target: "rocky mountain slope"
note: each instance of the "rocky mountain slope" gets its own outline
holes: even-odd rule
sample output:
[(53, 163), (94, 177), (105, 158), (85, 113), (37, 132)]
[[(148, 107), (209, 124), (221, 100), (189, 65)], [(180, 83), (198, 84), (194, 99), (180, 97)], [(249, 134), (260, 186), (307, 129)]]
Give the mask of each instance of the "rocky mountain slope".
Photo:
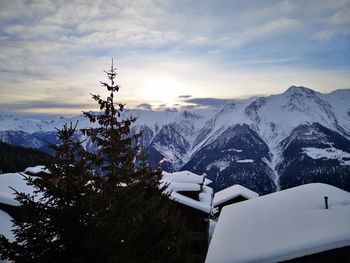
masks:
[[(350, 191), (350, 89), (338, 90), (328, 94), (319, 93), (307, 88), (293, 86), (281, 94), (242, 100), (234, 100), (219, 110), (201, 109), (180, 112), (172, 111), (128, 110), (125, 115), (139, 116), (133, 128), (134, 132), (143, 130), (142, 142), (149, 157), (149, 162), (154, 165), (158, 164), (166, 171), (188, 170), (198, 173), (206, 173), (213, 182), (213, 187), (216, 191), (238, 183), (262, 194), (310, 182), (322, 182), (329, 183)], [(90, 124), (80, 116), (68, 118), (58, 117), (48, 121), (36, 121), (10, 116), (0, 116), (0, 140), (12, 144), (45, 150), (45, 140), (55, 141), (54, 127), (62, 127), (63, 123), (78, 120), (82, 128)], [(87, 148), (91, 146), (87, 141)]]

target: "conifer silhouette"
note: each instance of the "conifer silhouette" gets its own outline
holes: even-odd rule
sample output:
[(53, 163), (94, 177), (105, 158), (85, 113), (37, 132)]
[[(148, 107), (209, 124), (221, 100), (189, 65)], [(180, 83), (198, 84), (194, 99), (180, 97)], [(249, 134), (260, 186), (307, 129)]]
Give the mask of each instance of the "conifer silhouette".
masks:
[[(0, 259), (19, 262), (187, 262), (188, 246), (186, 234), (177, 212), (160, 185), (161, 173), (159, 169), (154, 170), (146, 163), (139, 144), (140, 133), (131, 134), (131, 126), (137, 118), (123, 116), (125, 104), (115, 102), (115, 96), (120, 87), (114, 82), (117, 74), (112, 61), (111, 69), (106, 72), (109, 82), (100, 82), (108, 93), (106, 100), (99, 95), (91, 95), (99, 106), (101, 112), (83, 112), (94, 126), (77, 131), (77, 124), (65, 125), (57, 134), (60, 144), (52, 146), (56, 153), (52, 164), (48, 167), (50, 174), (41, 178), (26, 178), (28, 184), (35, 189), (33, 195), (16, 192), (16, 198), (21, 206), (21, 217), (14, 219), (15, 239), (12, 243), (4, 237), (0, 237)], [(84, 149), (83, 141), (78, 139), (91, 140), (96, 149), (93, 153)]]

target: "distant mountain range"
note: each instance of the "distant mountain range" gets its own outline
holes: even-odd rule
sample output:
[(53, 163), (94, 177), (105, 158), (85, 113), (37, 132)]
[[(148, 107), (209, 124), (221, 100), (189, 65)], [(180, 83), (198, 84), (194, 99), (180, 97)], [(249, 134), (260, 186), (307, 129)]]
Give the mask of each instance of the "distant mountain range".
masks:
[[(139, 116), (133, 128), (134, 132), (143, 130), (142, 142), (151, 164), (160, 164), (165, 171), (189, 170), (199, 174), (206, 173), (213, 182), (212, 186), (216, 191), (235, 184), (240, 184), (260, 193), (264, 194), (298, 185), (313, 182), (321, 182), (331, 184), (350, 191), (350, 89), (338, 90), (328, 94), (319, 93), (307, 88), (292, 86), (285, 93), (263, 97), (258, 97), (242, 100), (234, 100), (219, 110), (199, 109), (188, 111), (167, 111), (133, 110), (126, 111), (126, 115)], [(80, 127), (86, 127), (90, 125), (87, 120), (79, 116), (69, 118), (63, 117), (56, 117), (48, 121), (37, 121), (3, 114), (0, 118), (0, 140), (6, 143), (48, 151), (46, 141), (56, 142), (55, 127), (62, 127), (63, 123), (78, 120)], [(86, 148), (94, 147), (90, 143), (86, 142)]]

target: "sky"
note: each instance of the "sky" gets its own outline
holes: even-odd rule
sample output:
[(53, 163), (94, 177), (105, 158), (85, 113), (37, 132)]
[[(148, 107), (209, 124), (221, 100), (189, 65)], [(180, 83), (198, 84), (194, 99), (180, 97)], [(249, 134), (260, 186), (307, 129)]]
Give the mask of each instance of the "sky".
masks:
[(84, 1), (66, 0), (55, 1), (47, 0), (2, 0), (0, 6), (0, 113), (35, 114), (73, 114), (96, 107), (89, 94), (106, 94), (98, 82), (107, 80), (104, 71), (109, 68), (113, 57), (119, 73), (117, 81), (121, 88), (117, 98), (128, 107), (161, 110), (167, 108), (219, 107), (230, 99), (282, 93), (291, 85), (302, 85), (320, 92), (328, 93), (337, 89), (350, 88), (350, 0), (293, 0), (288, 1), (266, 0), (156, 0), (122, 0), (88, 0)]

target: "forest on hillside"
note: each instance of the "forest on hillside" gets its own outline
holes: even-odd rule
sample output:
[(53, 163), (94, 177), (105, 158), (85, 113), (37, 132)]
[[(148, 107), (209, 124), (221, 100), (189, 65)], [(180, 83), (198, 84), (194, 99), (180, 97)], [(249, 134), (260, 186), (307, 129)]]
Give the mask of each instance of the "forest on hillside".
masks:
[(2, 173), (17, 172), (24, 171), (27, 167), (46, 164), (51, 157), (47, 154), (38, 150), (16, 146), (12, 146), (2, 142), (0, 142), (0, 174)]

